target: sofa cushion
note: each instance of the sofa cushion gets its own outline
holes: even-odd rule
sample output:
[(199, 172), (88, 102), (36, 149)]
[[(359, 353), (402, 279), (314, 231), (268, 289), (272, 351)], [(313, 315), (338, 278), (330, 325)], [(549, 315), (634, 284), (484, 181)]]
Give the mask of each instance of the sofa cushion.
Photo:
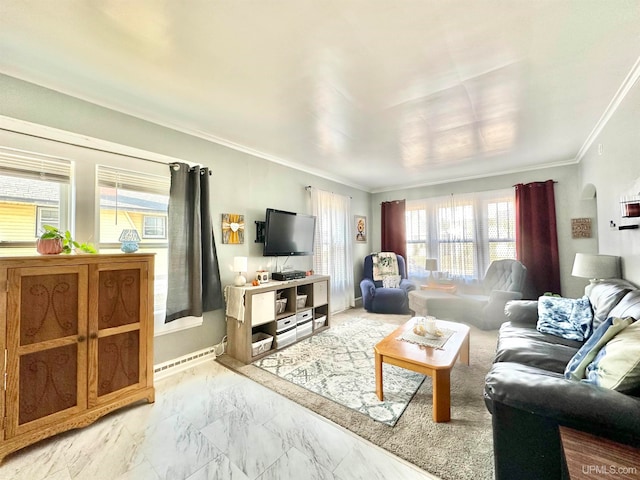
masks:
[(631, 317), (624, 318), (610, 317), (597, 328), (591, 336), (578, 351), (570, 361), (565, 370), (565, 378), (575, 380), (580, 380), (584, 378), (587, 367), (594, 359), (602, 347), (607, 344), (610, 340), (634, 321)]
[(499, 338), (494, 362), (513, 362), (563, 374), (567, 364), (582, 345), (582, 342), (575, 341), (539, 332), (533, 328), (519, 327), (506, 323), (500, 328)]
[(613, 313), (612, 310), (625, 295), (636, 288), (629, 281), (619, 279), (609, 280), (596, 283), (589, 290), (588, 296), (591, 304), (594, 316), (593, 323), (593, 329), (597, 328), (604, 321), (611, 316), (616, 316), (622, 318), (634, 315), (626, 314), (619, 312)]
[(609, 315), (622, 318), (628, 317), (632, 317), (638, 321), (640, 318), (640, 290), (632, 290), (625, 295), (611, 310)]
[(587, 368), (585, 382), (622, 392), (636, 392), (640, 387), (640, 322), (635, 322), (620, 332), (604, 346), (600, 350), (594, 360)]
[(579, 299), (574, 299), (561, 297), (545, 296), (541, 296), (538, 300), (538, 315), (537, 330), (541, 332), (555, 335), (572, 340), (582, 341), (590, 336), (591, 332), (593, 316), (589, 300), (586, 296)]

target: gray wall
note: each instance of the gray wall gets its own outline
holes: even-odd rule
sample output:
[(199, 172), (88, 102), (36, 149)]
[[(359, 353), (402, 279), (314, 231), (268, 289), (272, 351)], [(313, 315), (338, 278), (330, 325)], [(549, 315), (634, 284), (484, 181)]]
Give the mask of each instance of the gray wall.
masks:
[[(610, 227), (610, 220), (617, 225), (640, 224), (640, 218), (621, 219), (619, 200), (620, 196), (632, 193), (638, 195), (640, 190), (640, 83), (636, 83), (629, 92), (595, 140), (582, 161), (581, 186), (591, 184), (596, 186), (598, 226), (599, 252), (603, 254), (618, 255), (622, 256), (623, 276), (640, 286), (640, 229), (623, 231)], [(602, 144), (602, 154), (597, 148)]]
[[(255, 243), (255, 220), (264, 220), (266, 207), (270, 207), (299, 212), (310, 213), (310, 195), (304, 188), (308, 185), (352, 197), (352, 214), (370, 216), (370, 194), (326, 179), (268, 161), (192, 136), (85, 102), (11, 77), (0, 75), (0, 115), (19, 119), (177, 158), (191, 163), (209, 166), (213, 172), (211, 179), (211, 199), (217, 248), (223, 284), (231, 284), (236, 273), (231, 271), (233, 256), (249, 256), (249, 272), (268, 266), (269, 259), (262, 257), (262, 245)], [(223, 310), (206, 313), (203, 326), (156, 337), (155, 342), (154, 363), (160, 363), (208, 347), (220, 341), (227, 332)], [(245, 243), (240, 245), (225, 245), (221, 243), (221, 213), (239, 213), (245, 215)], [(291, 257), (286, 264), (305, 271), (312, 268), (311, 257)], [(370, 249), (369, 244), (357, 244), (354, 253), (356, 259), (362, 258)], [(357, 292), (361, 274), (360, 261), (353, 264)]]
[[(245, 244), (241, 245), (221, 245), (220, 240), (221, 231), (217, 228), (216, 235), (223, 283), (232, 283), (234, 273), (230, 269), (233, 256), (249, 256), (249, 271), (267, 266), (259, 245), (253, 242), (255, 237), (254, 220), (264, 220), (264, 209), (270, 207), (305, 212), (310, 212), (309, 195), (303, 188), (310, 185), (352, 197), (352, 214), (368, 217), (368, 243), (355, 245), (354, 256), (355, 296), (360, 297), (361, 260), (366, 254), (380, 248), (380, 203), (387, 200), (414, 199), (450, 194), (506, 188), (515, 184), (556, 179), (556, 201), (561, 269), (562, 295), (574, 297), (581, 296), (587, 281), (570, 276), (575, 252), (619, 254), (623, 256), (625, 277), (640, 284), (640, 230), (621, 232), (608, 228), (610, 218), (620, 224), (618, 199), (640, 176), (640, 144), (637, 140), (637, 117), (640, 110), (640, 93), (637, 85), (614, 115), (581, 164), (454, 183), (372, 194), (230, 149), (206, 140), (163, 127), (0, 74), (0, 115), (77, 133), (209, 166), (214, 172), (212, 179), (212, 205), (214, 220), (224, 213), (244, 213), (247, 228)], [(220, 341), (226, 330), (223, 311), (206, 314), (203, 326), (155, 338), (155, 364), (211, 346)], [(591, 217), (599, 239), (571, 239), (570, 218)], [(597, 186), (597, 200), (581, 198), (583, 186), (589, 182)], [(311, 268), (311, 258), (293, 258), (287, 263), (301, 269)], [(597, 154), (597, 143), (604, 143), (603, 156)]]

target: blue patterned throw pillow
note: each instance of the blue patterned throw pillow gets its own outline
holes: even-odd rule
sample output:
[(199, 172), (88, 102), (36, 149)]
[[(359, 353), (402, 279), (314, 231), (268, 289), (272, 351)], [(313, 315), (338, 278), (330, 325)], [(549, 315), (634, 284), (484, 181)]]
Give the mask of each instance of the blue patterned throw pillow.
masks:
[(588, 366), (594, 359), (602, 347), (605, 345), (614, 337), (628, 326), (633, 323), (634, 319), (630, 317), (624, 318), (610, 317), (597, 328), (569, 362), (566, 367), (564, 374), (566, 379), (579, 380), (585, 378), (585, 372)]
[(613, 337), (606, 345), (602, 347), (591, 364), (587, 366), (584, 382), (590, 383), (621, 392), (636, 392), (640, 387), (640, 322), (636, 321)]
[(545, 296), (540, 296), (538, 302), (538, 315), (537, 330), (541, 332), (555, 335), (564, 338), (572, 340), (583, 341), (590, 336), (592, 327), (593, 314), (588, 297), (585, 296), (579, 299), (574, 299), (561, 297)]

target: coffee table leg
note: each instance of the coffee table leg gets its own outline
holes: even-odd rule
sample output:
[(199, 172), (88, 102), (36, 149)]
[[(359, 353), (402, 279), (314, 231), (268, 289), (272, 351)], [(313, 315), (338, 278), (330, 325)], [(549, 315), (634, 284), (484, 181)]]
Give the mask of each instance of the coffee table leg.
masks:
[(434, 422), (446, 422), (450, 421), (450, 369), (445, 369), (443, 370), (435, 370), (432, 377), (433, 381), (433, 418)]
[(380, 401), (383, 401), (383, 390), (382, 367), (382, 355), (376, 352), (375, 355), (375, 366), (376, 388), (376, 394)]
[(460, 349), (459, 358), (460, 362), (469, 365), (469, 361), (470, 341), (469, 335), (468, 332), (462, 344)]

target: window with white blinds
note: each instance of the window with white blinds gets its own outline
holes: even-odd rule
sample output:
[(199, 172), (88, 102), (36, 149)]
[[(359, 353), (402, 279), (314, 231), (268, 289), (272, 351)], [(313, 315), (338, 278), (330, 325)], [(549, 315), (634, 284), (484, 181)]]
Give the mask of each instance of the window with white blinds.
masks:
[(437, 259), (438, 270), (454, 277), (482, 278), (492, 261), (507, 258), (516, 259), (515, 240), (515, 195), (513, 189), (445, 196), (406, 202), (407, 258), (409, 275), (413, 277), (426, 277), (425, 261), (428, 257)]
[[(157, 333), (161, 331), (164, 324), (168, 283), (168, 242), (166, 231), (170, 183), (169, 168), (166, 176), (154, 175), (146, 173), (97, 165), (97, 178), (99, 193), (100, 216), (99, 220), (100, 230), (100, 253), (119, 252), (120, 246), (119, 238), (124, 229), (135, 229), (141, 239), (139, 246), (139, 252), (155, 253), (154, 300), (154, 314)], [(148, 235), (150, 220), (154, 227), (152, 235)]]
[(314, 271), (319, 274), (331, 275), (331, 312), (346, 310), (354, 305), (354, 286), (352, 254), (353, 244), (351, 225), (352, 220), (351, 211), (351, 201), (350, 197), (320, 190), (316, 188), (311, 188), (312, 212), (316, 219), (316, 225), (314, 247)]
[(0, 248), (12, 248), (11, 253), (16, 255), (25, 254), (33, 254), (36, 239), (42, 232), (42, 225), (47, 224), (53, 225), (63, 230), (69, 229), (71, 212), (71, 178), (74, 164), (69, 160), (6, 147), (0, 147)]

